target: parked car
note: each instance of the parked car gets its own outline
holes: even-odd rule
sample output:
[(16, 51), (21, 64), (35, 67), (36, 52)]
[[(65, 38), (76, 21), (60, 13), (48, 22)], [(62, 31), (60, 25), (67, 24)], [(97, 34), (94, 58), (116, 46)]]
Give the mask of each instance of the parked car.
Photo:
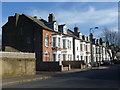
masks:
[(103, 61), (103, 65), (110, 65), (112, 63), (110, 61), (106, 60), (107, 61)]

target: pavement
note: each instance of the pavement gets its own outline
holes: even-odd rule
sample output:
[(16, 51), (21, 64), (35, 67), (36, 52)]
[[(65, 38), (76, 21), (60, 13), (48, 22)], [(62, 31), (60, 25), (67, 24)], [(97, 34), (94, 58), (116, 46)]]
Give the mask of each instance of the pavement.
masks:
[(71, 69), (70, 71), (56, 72), (52, 72), (40, 71), (36, 73), (38, 74), (31, 76), (27, 76), (14, 78), (4, 79), (2, 79), (2, 86), (12, 85), (17, 84), (29, 82), (40, 80), (42, 80), (49, 79), (53, 77), (53, 75), (60, 74), (62, 74), (74, 72), (82, 71), (90, 69), (105, 69), (110, 67), (107, 66), (103, 66), (99, 67), (95, 67), (84, 69)]

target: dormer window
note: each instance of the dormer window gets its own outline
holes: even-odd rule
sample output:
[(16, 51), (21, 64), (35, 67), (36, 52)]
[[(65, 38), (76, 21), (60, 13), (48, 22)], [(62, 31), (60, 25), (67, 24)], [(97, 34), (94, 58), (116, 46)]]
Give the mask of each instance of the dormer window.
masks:
[(67, 28), (66, 24), (62, 24), (64, 25), (59, 25), (58, 28), (59, 28), (59, 32), (64, 33), (62, 34), (67, 34)]
[(66, 24), (63, 28), (63, 33), (66, 34), (67, 34), (67, 29)]
[(79, 33), (79, 38), (82, 39), (82, 33)]
[(57, 22), (54, 22), (54, 31), (58, 31), (58, 26)]

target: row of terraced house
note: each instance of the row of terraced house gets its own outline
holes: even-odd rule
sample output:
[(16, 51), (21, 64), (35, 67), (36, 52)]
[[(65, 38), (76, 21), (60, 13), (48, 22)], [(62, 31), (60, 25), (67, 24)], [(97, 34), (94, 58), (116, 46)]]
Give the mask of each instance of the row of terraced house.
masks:
[(56, 22), (55, 17), (53, 13), (49, 14), (48, 19), (48, 21), (45, 21), (47, 20), (37, 18), (37, 16), (33, 17), (25, 14), (21, 14), (21, 15), (16, 13), (15, 16), (10, 16), (8, 17), (8, 21), (2, 28), (2, 51), (29, 52), (31, 52), (36, 54), (36, 69), (39, 70), (59, 70), (60, 66), (69, 66), (72, 68), (79, 68), (81, 64), (85, 64), (86, 65), (99, 62), (101, 64), (105, 61), (110, 61), (112, 56), (111, 51), (111, 50), (107, 48), (107, 43), (105, 42), (103, 42), (102, 38), (96, 40), (91, 32), (89, 36), (84, 35), (80, 32), (78, 27), (74, 27), (74, 30), (71, 30), (67, 28), (66, 24), (59, 25), (57, 21)]

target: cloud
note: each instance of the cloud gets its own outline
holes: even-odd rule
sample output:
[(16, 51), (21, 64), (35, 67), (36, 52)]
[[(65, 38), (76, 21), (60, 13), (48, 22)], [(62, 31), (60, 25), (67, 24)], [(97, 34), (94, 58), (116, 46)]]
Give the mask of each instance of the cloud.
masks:
[(113, 32), (118, 32), (118, 27), (114, 27), (110, 30)]
[[(82, 11), (78, 9), (72, 8), (67, 10), (61, 9), (56, 9), (54, 12), (56, 18), (59, 24), (65, 23), (69, 26), (77, 24), (80, 25), (87, 25), (91, 24), (96, 26), (97, 24), (97, 26), (106, 25), (113, 24), (117, 23), (118, 19), (118, 11), (114, 8), (104, 9), (96, 10), (96, 8), (92, 6), (90, 6), (89, 5), (88, 10), (84, 11)], [(41, 9), (33, 8), (35, 9), (31, 8), (33, 9), (27, 11), (27, 13), (28, 13), (33, 16), (36, 16), (41, 17), (47, 20), (48, 14), (52, 12), (48, 11), (46, 11)]]
[(30, 1), (26, 0), (16, 0), (18, 1), (14, 0), (2, 0), (2, 2), (119, 2), (119, 0), (28, 0)]

